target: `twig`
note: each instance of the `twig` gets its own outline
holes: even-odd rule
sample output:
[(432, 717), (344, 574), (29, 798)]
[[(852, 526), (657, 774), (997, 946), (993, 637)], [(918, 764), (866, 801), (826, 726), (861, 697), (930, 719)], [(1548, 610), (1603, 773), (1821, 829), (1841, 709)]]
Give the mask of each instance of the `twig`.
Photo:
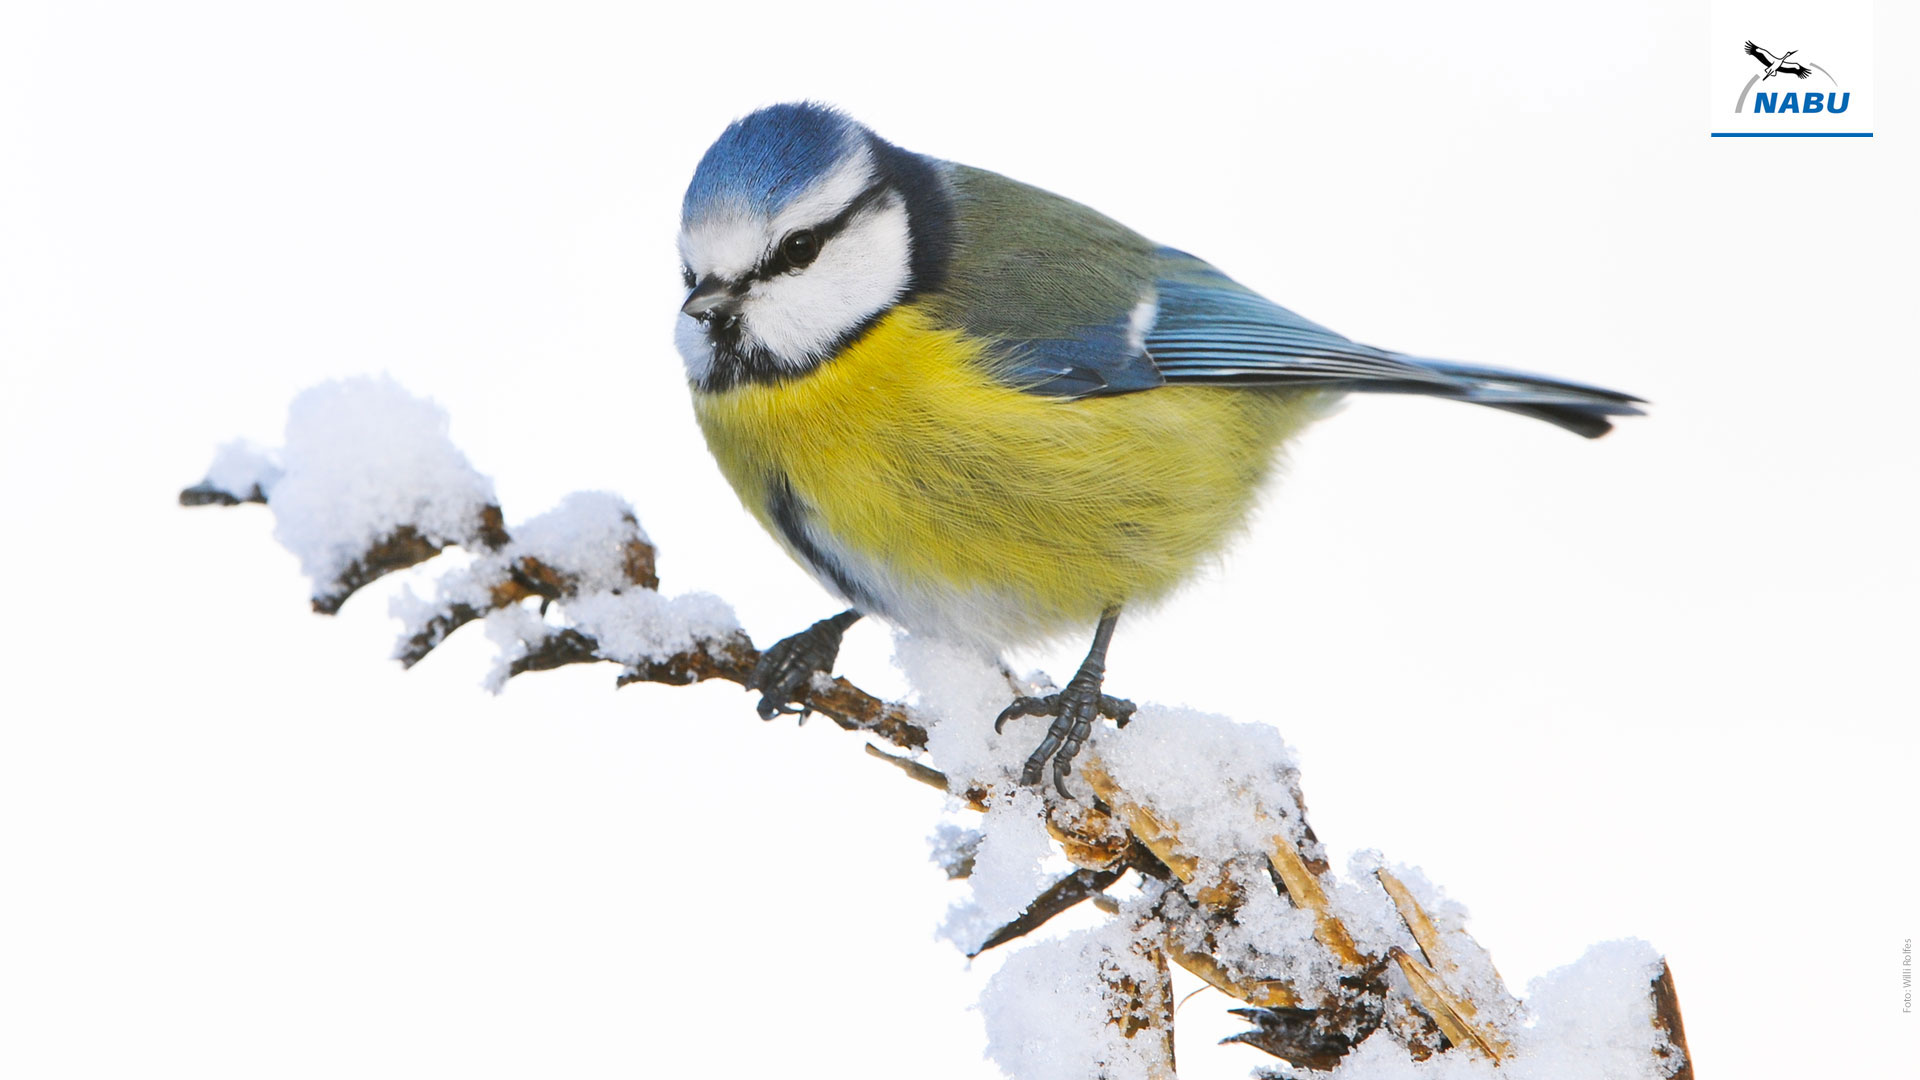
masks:
[[(1308, 1068), (1329, 1069), (1377, 1029), (1389, 1030), (1415, 1060), (1443, 1052), (1481, 1053), (1497, 1061), (1509, 1052), (1502, 1019), (1518, 1014), (1511, 999), (1475, 1002), (1462, 988), (1462, 958), (1485, 957), (1460, 928), (1439, 926), (1404, 883), (1382, 870), (1378, 877), (1424, 959), (1396, 945), (1375, 956), (1359, 949), (1321, 882), (1329, 873), (1292, 779), (1280, 790), (1297, 842), (1275, 821), (1258, 821), (1271, 842), (1224, 865), (1189, 847), (1178, 821), (1163, 820), (1114, 779), (1093, 747), (1085, 757), (1081, 773), (1097, 794), (1091, 806), (1045, 796), (1047, 829), (1078, 868), (1033, 898), (1021, 915), (993, 932), (970, 956), (1029, 934), (1086, 899), (1099, 897), (1130, 868), (1157, 889), (1153, 912), (1134, 916), (1132, 954), (1151, 960), (1150, 979), (1102, 971), (1116, 1007), (1106, 1019), (1128, 1040), (1147, 1033), (1158, 1049), (1153, 1075), (1173, 1076), (1170, 958), (1250, 1007), (1232, 1010), (1255, 1026), (1230, 1038)], [(434, 538), (412, 525), (401, 525), (370, 546), (313, 596), (314, 610), (331, 615), (360, 588), (388, 574), (421, 563), (457, 542), (479, 553), (452, 593), (416, 622), (397, 654), (410, 667), (467, 624), (531, 599), (566, 604), (581, 592), (580, 576), (515, 548), (498, 507), (488, 505), (458, 541)], [(1272, 889), (1270, 899), (1313, 913), (1315, 937), (1339, 967), (1338, 991), (1330, 994), (1297, 971), (1247, 971), (1226, 959), (1218, 944), (1253, 889)], [(668, 656), (623, 664), (616, 686), (642, 682), (683, 685), (717, 678), (745, 686), (761, 654), (746, 633), (705, 637)], [(929, 732), (907, 707), (874, 697), (840, 677), (808, 686), (805, 704), (847, 730), (870, 734), (909, 752), (926, 748)], [(508, 667), (507, 676), (611, 659), (593, 635), (562, 626), (540, 633)], [(1663, 965), (1649, 990), (1659, 1063), (1669, 1075), (1692, 1080), (1672, 974)], [(629, 515), (630, 535), (618, 552), (622, 589), (658, 590), (655, 553)], [(179, 493), (185, 506), (271, 502), (272, 493), (256, 483), (243, 493), (202, 482)], [(951, 791), (948, 776), (912, 757), (887, 753), (869, 744), (865, 749), (921, 783)], [(986, 809), (993, 792), (976, 786), (953, 793), (975, 809)], [(1388, 980), (1389, 969), (1400, 972), (1402, 991)]]
[(1057, 915), (1104, 890), (1118, 880), (1127, 868), (1122, 866), (1113, 869), (1099, 870), (1081, 869), (1061, 878), (1032, 901), (1020, 916), (996, 930), (976, 948), (967, 954), (971, 959), (995, 947), (1033, 932)]

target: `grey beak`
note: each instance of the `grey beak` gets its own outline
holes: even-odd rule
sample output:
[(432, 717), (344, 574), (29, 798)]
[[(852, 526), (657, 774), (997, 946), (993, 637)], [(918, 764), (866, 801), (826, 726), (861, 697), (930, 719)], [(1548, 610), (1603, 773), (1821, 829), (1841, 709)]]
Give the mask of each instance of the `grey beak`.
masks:
[(737, 313), (741, 305), (741, 298), (734, 293), (732, 284), (710, 273), (699, 281), (682, 306), (682, 312), (697, 319), (732, 316)]

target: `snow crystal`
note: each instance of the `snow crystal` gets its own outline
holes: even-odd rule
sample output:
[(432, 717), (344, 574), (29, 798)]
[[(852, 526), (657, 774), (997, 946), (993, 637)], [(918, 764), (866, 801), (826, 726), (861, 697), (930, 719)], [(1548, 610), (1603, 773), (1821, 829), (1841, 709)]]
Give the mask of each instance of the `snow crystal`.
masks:
[(1311, 1073), (1329, 1080), (1665, 1080), (1678, 1061), (1666, 1066), (1655, 1051), (1670, 1048), (1664, 1033), (1653, 1025), (1652, 981), (1660, 975), (1661, 959), (1645, 941), (1627, 940), (1595, 945), (1578, 961), (1530, 981), (1526, 1009), (1531, 1021), (1516, 1031), (1512, 1053), (1497, 1067), (1485, 1057), (1453, 1050), (1421, 1062), (1410, 1061), (1404, 1047), (1382, 1029), (1327, 1073)]
[(1420, 867), (1403, 864), (1388, 864), (1380, 852), (1362, 851), (1350, 858), (1350, 870), (1357, 879), (1371, 880), (1377, 870), (1384, 869), (1404, 885), (1433, 923), (1442, 930), (1463, 930), (1471, 916), (1465, 905), (1451, 897), (1428, 877)]
[(282, 470), (272, 451), (246, 440), (233, 440), (221, 446), (207, 472), (206, 483), (213, 488), (243, 500), (249, 498), (256, 489), (263, 494), (271, 491), (282, 474)]
[(1337, 992), (1341, 966), (1330, 950), (1313, 937), (1318, 922), (1314, 912), (1294, 905), (1274, 888), (1263, 867), (1254, 868), (1245, 859), (1229, 864), (1229, 874), (1241, 887), (1243, 901), (1233, 914), (1231, 923), (1216, 932), (1216, 958), (1247, 978), (1283, 978), (1308, 1007), (1320, 1007), (1326, 996)]
[[(1566, 1063), (1566, 1067), (1550, 1073), (1571, 1080), (1610, 1078), (1642, 1078), (1660, 1080), (1666, 1076), (1655, 1050), (1672, 1049), (1663, 1031), (1653, 1026), (1652, 981), (1660, 976), (1662, 960), (1652, 946), (1642, 940), (1624, 939), (1594, 945), (1577, 961), (1529, 981), (1527, 1005), (1535, 1021), (1519, 1033), (1518, 1047), (1524, 1059)], [(1545, 1078), (1550, 1071), (1542, 1067), (1536, 1075)]]
[(630, 587), (621, 593), (597, 592), (566, 600), (560, 607), (568, 623), (597, 640), (599, 656), (633, 665), (664, 659), (693, 647), (700, 638), (724, 638), (740, 626), (729, 604), (710, 593), (689, 593), (669, 598), (651, 590)]
[[(1389, 896), (1377, 883), (1373, 872), (1386, 864), (1379, 851), (1363, 850), (1350, 856), (1346, 879), (1329, 874), (1320, 879), (1333, 912), (1347, 929), (1357, 948), (1367, 955), (1382, 956), (1396, 945), (1411, 952), (1416, 950), (1416, 944)], [(1419, 875), (1418, 871), (1395, 867), (1390, 872), (1403, 879), (1406, 874)]]
[(446, 630), (430, 634), (430, 626), (453, 606), (456, 591), (461, 594), (458, 600), (477, 611), (484, 608), (483, 598), (477, 595), (481, 591), (469, 572), (463, 570), (448, 573), (435, 581), (437, 601), (427, 599), (416, 592), (410, 584), (406, 584), (389, 599), (388, 614), (401, 622), (403, 628), (393, 647), (390, 658), (404, 661), (412, 654), (415, 638), (426, 636), (436, 648), (444, 639)]
[(649, 542), (628, 503), (617, 496), (606, 492), (581, 492), (568, 495), (556, 508), (517, 525), (511, 530), (513, 556), (530, 556), (575, 580), (580, 593), (632, 587), (627, 567), (631, 544)]
[(549, 607), (548, 615), (558, 621), (551, 622), (524, 602), (492, 611), (486, 618), (487, 635), (500, 650), (483, 684), (496, 694), (504, 689), (513, 663), (535, 649), (559, 629), (574, 628), (596, 640), (598, 657), (632, 666), (662, 660), (693, 647), (703, 638), (723, 638), (739, 627), (730, 605), (708, 593), (691, 593), (669, 598), (651, 590), (631, 587), (621, 593), (599, 592), (569, 599)]
[(320, 595), (368, 549), (404, 525), (412, 525), (431, 543), (457, 542), (471, 536), (483, 510), (494, 499), (491, 481), (477, 472), (448, 438), (448, 417), (437, 404), (410, 395), (390, 378), (360, 378), (326, 383), (303, 392), (291, 403), (282, 458), (283, 473), (272, 485), (269, 505), (276, 519), (275, 538), (296, 555)]
[(928, 726), (928, 752), (956, 795), (973, 788), (1003, 785), (1017, 777), (1022, 766), (1041, 734), (1014, 722), (1003, 735), (993, 732), (993, 721), (1012, 699), (1016, 692), (995, 662), (970, 649), (934, 638), (900, 634), (895, 637), (895, 661), (916, 691), (916, 716)]
[[(1325, 857), (1320, 844), (1305, 842), (1295, 756), (1274, 728), (1181, 709), (1144, 705), (1126, 728), (1097, 727), (1091, 751), (1121, 790), (1173, 830), (1205, 880), (1232, 882), (1242, 900), (1227, 919), (1205, 918), (1190, 909), (1182, 890), (1151, 883), (1098, 928), (1016, 946), (982, 996), (991, 1059), (1018, 1080), (1156, 1075), (1163, 1066), (1156, 1036), (1129, 1040), (1108, 1019), (1124, 1007), (1114, 982), (1125, 977), (1149, 986), (1160, 976), (1135, 946), (1142, 922), (1246, 978), (1281, 978), (1311, 1005), (1318, 994), (1339, 992), (1340, 963), (1316, 935), (1320, 920), (1273, 888), (1264, 859), (1277, 839), (1292, 843), (1310, 860)], [(1578, 962), (1532, 981), (1526, 1002), (1516, 1002), (1485, 951), (1463, 932), (1467, 913), (1415, 868), (1387, 865), (1379, 852), (1361, 851), (1349, 860), (1348, 878), (1320, 877), (1332, 913), (1366, 956), (1383, 957), (1397, 946), (1418, 958), (1423, 953), (1374, 872), (1386, 868), (1419, 903), (1441, 937), (1432, 960), (1445, 987), (1478, 1007), (1477, 1019), (1511, 1041), (1502, 1064), (1463, 1048), (1416, 1062), (1387, 1027), (1376, 1032), (1328, 1073), (1303, 1073), (1330, 1080), (1661, 1080), (1675, 1064), (1664, 1033), (1653, 1025), (1652, 983), (1661, 961), (1644, 942), (1598, 945)], [(955, 793), (986, 787), (995, 791), (974, 853), (970, 900), (951, 909), (941, 934), (968, 950), (1021, 912), (1047, 883), (1041, 871), (1053, 852), (1040, 793), (1012, 782), (1033, 743), (1032, 732), (993, 734), (992, 722), (1015, 690), (995, 663), (963, 648), (930, 639), (897, 637), (895, 658), (916, 691), (916, 713), (928, 725), (930, 763), (946, 772)], [(1401, 970), (1389, 965), (1390, 1009), (1416, 1009)], [(970, 834), (948, 826), (935, 859), (950, 868)]]
[(1010, 795), (997, 797), (986, 811), (983, 836), (974, 855), (970, 899), (951, 908), (939, 935), (970, 954), (975, 952), (994, 931), (1015, 919), (1050, 883), (1042, 872), (1042, 864), (1052, 852), (1052, 840), (1045, 826), (1043, 801), (1032, 789), (1014, 788)]
[(1108, 1017), (1124, 1014), (1130, 1006), (1114, 985), (1122, 978), (1144, 987), (1155, 986), (1161, 976), (1153, 960), (1135, 951), (1132, 944), (1141, 934), (1132, 918), (1120, 917), (1092, 929), (1079, 931), (1055, 940), (1032, 943), (1011, 955), (989, 982), (980, 1001), (988, 1032), (988, 1054), (1006, 1075), (1023, 1080), (1085, 1080), (1094, 1076), (1117, 1080), (1138, 1080), (1172, 1073), (1163, 1060), (1158, 1034), (1150, 1028), (1129, 1039)]
[(978, 830), (943, 822), (936, 827), (936, 831), (930, 838), (930, 860), (940, 866), (950, 879), (966, 878), (972, 873), (974, 861), (984, 835)]
[[(1297, 844), (1304, 835), (1297, 802), (1297, 770), (1293, 753), (1274, 728), (1190, 710), (1150, 705), (1142, 707), (1125, 729), (1096, 728), (1095, 743), (1101, 763), (1118, 785), (1164, 823), (1177, 824), (1181, 848), (1204, 862), (1224, 863), (1237, 854), (1267, 852), (1277, 835)], [(1317, 844), (1305, 851), (1309, 858), (1319, 855)]]
[(484, 685), (497, 693), (505, 686), (512, 663), (536, 649), (557, 629), (572, 628), (594, 639), (599, 657), (628, 665), (660, 661), (693, 647), (703, 639), (725, 638), (740, 628), (730, 605), (708, 593), (691, 593), (668, 598), (635, 582), (635, 544), (647, 544), (646, 535), (625, 500), (601, 491), (568, 495), (557, 508), (516, 525), (502, 549), (478, 553), (467, 566), (440, 575), (431, 603), (407, 588), (392, 601), (389, 611), (405, 625), (395, 655), (408, 656), (416, 637), (431, 630), (435, 621), (462, 605), (480, 612), (493, 608), (495, 590), (533, 559), (559, 576), (562, 595), (540, 614), (523, 602), (490, 613), (486, 633), (501, 649)]
[[(1518, 1007), (1485, 949), (1465, 931), (1470, 912), (1429, 880), (1419, 868), (1396, 864), (1383, 867), (1411, 893), (1445, 942), (1445, 956), (1428, 957), (1444, 985), (1460, 996), (1477, 1003), (1481, 1020), (1506, 1031), (1521, 1022)], [(1383, 865), (1373, 853), (1361, 853), (1352, 860), (1357, 875), (1364, 866), (1368, 878)]]
[(480, 612), (493, 606), (492, 591), (509, 580), (519, 559), (533, 558), (565, 579), (566, 587), (583, 594), (637, 589), (629, 563), (634, 556), (633, 545), (649, 543), (629, 505), (618, 497), (601, 491), (569, 494), (557, 508), (515, 525), (510, 531), (511, 541), (501, 549), (473, 554), (467, 566), (447, 570), (436, 579), (434, 597), (430, 602), (406, 586), (390, 603), (390, 613), (405, 625), (396, 647), (396, 656), (406, 656), (413, 642), (436, 619), (462, 604)]
[(403, 632), (396, 642), (394, 655), (397, 659), (405, 654), (413, 638), (427, 629), (430, 623), (461, 604), (477, 612), (487, 610), (491, 605), (491, 586), (504, 578), (503, 560), (487, 556), (470, 563), (467, 567), (448, 570), (435, 579), (434, 600), (429, 600), (415, 592), (411, 584), (406, 584), (389, 600), (389, 614), (403, 623)]
[(516, 604), (489, 612), (484, 623), (487, 637), (498, 649), (494, 664), (483, 681), (485, 688), (496, 694), (503, 691), (511, 673), (511, 665), (528, 654), (531, 649), (537, 647), (553, 630), (536, 611), (524, 605)]

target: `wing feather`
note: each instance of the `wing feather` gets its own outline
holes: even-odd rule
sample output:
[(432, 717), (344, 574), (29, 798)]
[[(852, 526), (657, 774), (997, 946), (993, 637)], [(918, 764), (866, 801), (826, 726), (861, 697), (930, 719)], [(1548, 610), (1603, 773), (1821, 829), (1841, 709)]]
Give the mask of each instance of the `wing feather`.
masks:
[(1157, 284), (1158, 316), (1145, 338), (1146, 351), (1167, 382), (1316, 387), (1359, 392), (1413, 393), (1462, 400), (1532, 416), (1593, 438), (1611, 429), (1610, 416), (1639, 414), (1638, 398), (1591, 386), (1514, 371), (1416, 358), (1357, 343), (1265, 299), (1194, 257), (1169, 249), (1162, 251), (1163, 271)]

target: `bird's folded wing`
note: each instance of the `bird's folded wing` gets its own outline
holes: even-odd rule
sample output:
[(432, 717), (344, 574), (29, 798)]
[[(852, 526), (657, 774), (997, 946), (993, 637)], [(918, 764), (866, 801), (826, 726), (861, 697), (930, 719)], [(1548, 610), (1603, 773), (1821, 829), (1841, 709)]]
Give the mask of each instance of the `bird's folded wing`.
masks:
[(1166, 380), (1145, 350), (1138, 305), (1133, 309), (1123, 309), (1110, 320), (1074, 328), (1065, 336), (1010, 339), (1001, 335), (995, 355), (994, 374), (1003, 382), (1030, 393), (1067, 399), (1135, 392), (1164, 385)]
[(1413, 357), (1360, 344), (1302, 317), (1241, 286), (1202, 261), (1176, 251), (1162, 251), (1162, 272), (1156, 284), (1157, 315), (1143, 342), (1147, 354), (1165, 382), (1312, 387), (1361, 392), (1413, 393), (1465, 401), (1536, 417), (1592, 438), (1611, 428), (1607, 417), (1639, 414), (1637, 398), (1598, 387), (1506, 369)]
[[(1084, 310), (1069, 324), (1044, 325), (1030, 297), (1046, 293), (1030, 282), (1027, 294), (993, 306), (999, 325), (981, 326), (996, 343), (994, 373), (1000, 380), (1027, 392), (1070, 400), (1147, 390), (1173, 382), (1235, 383), (1383, 389), (1434, 392), (1465, 391), (1470, 383), (1378, 349), (1355, 343), (1249, 291), (1197, 258), (1162, 248), (1146, 274), (1124, 288), (1106, 282), (1099, 315)], [(1049, 269), (1074, 268), (1082, 263), (1049, 258)]]
[(1508, 370), (1417, 358), (1357, 343), (1259, 296), (1193, 255), (1158, 247), (1086, 207), (976, 169), (957, 172), (978, 254), (957, 262), (945, 296), (931, 303), (941, 320), (992, 344), (987, 354), (994, 378), (1025, 392), (1066, 400), (1148, 391), (1169, 384), (1249, 385), (1422, 394), (1467, 401), (1542, 418), (1592, 438), (1610, 429), (1609, 416), (1636, 414), (1636, 398), (1599, 388)]
[(1356, 343), (1252, 292), (1200, 260), (1170, 249), (1162, 252), (1162, 272), (1156, 284), (1157, 314), (1142, 341), (1157, 370), (1169, 382), (1226, 382), (1358, 387), (1365, 383), (1404, 383), (1406, 388), (1464, 389), (1462, 381), (1387, 351)]

